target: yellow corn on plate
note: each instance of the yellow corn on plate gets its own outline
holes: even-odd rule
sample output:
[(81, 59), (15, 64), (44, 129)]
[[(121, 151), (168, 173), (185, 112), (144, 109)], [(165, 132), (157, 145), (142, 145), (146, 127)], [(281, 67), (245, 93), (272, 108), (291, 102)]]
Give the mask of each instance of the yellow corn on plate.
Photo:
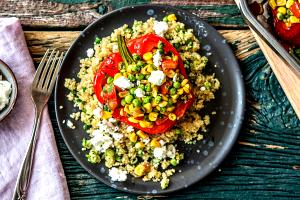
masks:
[(133, 123), (139, 123), (139, 120), (138, 120), (133, 117), (129, 117), (128, 120), (129, 121)]
[(177, 120), (176, 119), (176, 115), (174, 113), (170, 113), (168, 116), (169, 119), (173, 121)]
[(283, 14), (284, 16), (287, 12), (287, 11), (285, 7), (279, 7), (277, 10), (278, 12)]
[(121, 77), (123, 75), (121, 73), (117, 73), (116, 75), (115, 73), (114, 80), (115, 80)]
[(138, 177), (139, 177), (143, 176), (146, 172), (145, 166), (142, 164), (140, 164), (136, 166), (134, 170), (134, 174)]
[(289, 8), (294, 4), (294, 0), (287, 0), (286, 5), (287, 8)]
[(164, 107), (169, 103), (165, 101), (164, 101), (160, 103), (159, 104), (160, 107)]
[(139, 149), (146, 147), (145, 146), (143, 142), (139, 142), (135, 144), (135, 147)]
[(184, 79), (181, 84), (182, 87), (186, 85), (188, 83), (188, 79)]
[(172, 70), (170, 70), (166, 72), (166, 76), (170, 78), (173, 78), (176, 73)]
[(112, 117), (112, 113), (107, 111), (103, 111), (102, 119), (108, 119)]
[(168, 98), (164, 95), (162, 95), (162, 99), (165, 101), (168, 101)]
[(143, 106), (146, 110), (147, 113), (151, 112), (152, 108), (152, 107), (151, 103), (146, 103), (148, 104), (144, 104)]
[(168, 108), (167, 109), (168, 112), (171, 112), (176, 108), (173, 106)]
[(291, 23), (300, 23), (300, 19), (295, 16), (290, 16), (289, 20), (290, 20)]
[(173, 61), (177, 61), (178, 60), (178, 56), (176, 54), (173, 58)]
[(129, 106), (130, 105), (125, 105), (124, 110), (126, 113), (130, 113)]
[(277, 5), (276, 2), (276, 0), (269, 0), (269, 4), (272, 9), (275, 9)]
[(151, 142), (150, 141), (150, 146), (153, 147), (160, 147), (161, 146), (157, 138), (153, 138)]
[(191, 92), (190, 91), (190, 86), (191, 85), (187, 84), (183, 87), (183, 90), (187, 93)]
[(129, 108), (130, 113), (134, 111), (134, 107), (132, 103), (131, 105), (130, 103)]
[(151, 73), (153, 71), (153, 67), (150, 65), (148, 65), (146, 66), (147, 72)]
[(139, 132), (138, 130), (136, 134), (141, 138), (144, 139), (148, 138), (148, 135), (142, 131), (140, 129)]
[(176, 21), (177, 19), (175, 14), (171, 14), (167, 16), (168, 21)]
[(146, 67), (143, 67), (140, 72), (142, 73), (140, 74), (146, 75), (147, 73)]
[(132, 142), (136, 142), (138, 138), (136, 134), (134, 133), (130, 133), (129, 138), (130, 141)]
[(123, 91), (118, 93), (119, 97), (123, 98), (127, 95), (127, 91)]
[(287, 0), (276, 0), (277, 7), (278, 6), (285, 6), (287, 2), (285, 1)]
[(124, 116), (124, 109), (122, 107), (120, 110), (120, 115), (123, 116)]
[(143, 59), (146, 61), (148, 61), (152, 60), (153, 56), (152, 52), (148, 52), (143, 55)]
[(173, 95), (170, 97), (174, 100), (178, 100), (177, 99), (179, 96), (176, 94), (174, 95)]
[(184, 92), (183, 88), (181, 88), (177, 90), (177, 94), (180, 95), (182, 95)]
[(149, 120), (152, 121), (156, 121), (158, 116), (158, 113), (154, 112), (150, 112), (152, 113), (149, 113)]
[(152, 127), (152, 123), (150, 122), (144, 121), (140, 121), (139, 124), (142, 128), (151, 128)]
[(148, 80), (141, 80), (140, 82), (143, 84), (147, 84), (148, 82)]

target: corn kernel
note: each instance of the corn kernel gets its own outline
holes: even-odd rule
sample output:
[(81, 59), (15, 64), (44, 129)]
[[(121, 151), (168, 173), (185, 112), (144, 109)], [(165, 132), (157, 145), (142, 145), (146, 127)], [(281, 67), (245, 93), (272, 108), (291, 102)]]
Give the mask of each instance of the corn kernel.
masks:
[(107, 111), (103, 111), (103, 114), (101, 118), (104, 119), (108, 119), (112, 117), (112, 113)]
[(150, 113), (149, 114), (149, 120), (152, 121), (156, 121), (158, 116), (158, 113), (152, 112)]
[(176, 99), (180, 96), (177, 94), (173, 95), (170, 97), (174, 100), (178, 100)]
[(168, 98), (164, 95), (162, 95), (162, 99), (165, 101), (168, 101)]
[(128, 120), (129, 121), (133, 123), (139, 123), (139, 120), (138, 120), (133, 117), (129, 117)]
[(152, 94), (154, 98), (155, 96), (156, 98), (158, 90), (157, 86), (154, 86), (152, 90)]
[(141, 80), (140, 82), (143, 84), (147, 84), (148, 82), (148, 80)]
[(146, 61), (147, 64), (153, 64), (153, 61), (151, 60)]
[(146, 103), (148, 104), (144, 104), (143, 106), (146, 110), (147, 113), (150, 113), (152, 111), (152, 107), (151, 103)]
[(153, 69), (152, 65), (148, 65), (146, 66), (147, 72), (151, 73), (153, 70)]
[(151, 128), (152, 127), (152, 123), (147, 121), (140, 121), (139, 124), (142, 128)]
[(137, 130), (137, 134), (140, 138), (144, 139), (148, 138), (148, 135), (142, 131), (140, 129), (138, 132)]
[(152, 52), (148, 52), (143, 55), (143, 59), (146, 61), (148, 61), (152, 60), (153, 55)]
[(167, 20), (170, 21), (176, 21), (177, 19), (176, 15), (175, 14), (171, 14), (167, 16)]
[(140, 74), (146, 75), (147, 73), (146, 67), (143, 67), (140, 72), (142, 73)]
[(287, 11), (285, 7), (279, 7), (277, 10), (278, 12), (283, 14), (284, 16), (287, 12)]
[(190, 86), (191, 85), (187, 84), (183, 87), (183, 90), (187, 93), (191, 92), (190, 91)]
[(129, 139), (131, 142), (136, 142), (138, 138), (136, 134), (133, 132), (131, 134), (130, 132)]
[(159, 103), (159, 107), (163, 107), (167, 106), (168, 102), (166, 101), (162, 101), (164, 102)]
[(146, 164), (140, 164), (136, 166), (134, 170), (134, 175), (138, 177), (140, 177), (144, 175), (148, 172), (149, 172), (150, 168), (150, 166)]
[(153, 138), (151, 142), (150, 141), (150, 146), (153, 147), (160, 147), (161, 146), (157, 138)]
[(294, 0), (287, 0), (286, 4), (286, 8), (290, 8), (294, 3)]
[(134, 108), (133, 104), (131, 104), (127, 107), (129, 107), (129, 111), (131, 114), (134, 110)]
[(174, 113), (170, 113), (168, 116), (169, 119), (173, 121), (177, 120), (176, 119), (176, 115)]
[(120, 115), (123, 116), (124, 116), (124, 109), (122, 107), (120, 110)]
[(127, 91), (123, 91), (118, 93), (119, 97), (123, 98), (127, 95)]
[(173, 61), (177, 61), (178, 60), (178, 56), (176, 54), (173, 58)]
[(130, 105), (125, 105), (124, 110), (126, 113), (130, 113), (129, 106)]
[(291, 23), (300, 23), (300, 19), (295, 16), (290, 16), (289, 20), (290, 20)]
[(161, 108), (158, 106), (156, 106), (156, 108), (159, 112)]
[(173, 106), (168, 108), (167, 109), (168, 112), (171, 112), (176, 108)]
[(182, 95), (184, 91), (183, 88), (181, 88), (177, 90), (177, 94), (180, 95)]
[(184, 79), (181, 84), (182, 87), (186, 85), (188, 83), (188, 79)]
[(123, 75), (121, 73), (117, 73), (116, 75), (115, 73), (114, 80), (115, 80), (121, 77)]
[(145, 147), (144, 143), (142, 142), (137, 142), (135, 145), (136, 148), (140, 149)]
[(276, 2), (276, 0), (269, 0), (269, 4), (272, 9), (275, 9), (277, 5)]

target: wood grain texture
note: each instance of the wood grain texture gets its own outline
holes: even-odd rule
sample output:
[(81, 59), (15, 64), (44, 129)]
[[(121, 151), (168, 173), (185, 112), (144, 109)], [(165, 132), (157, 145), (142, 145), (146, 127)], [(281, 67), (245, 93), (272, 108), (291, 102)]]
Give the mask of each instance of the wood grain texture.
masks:
[(220, 2), (216, 0), (208, 1), (210, 0), (200, 0), (180, 1), (176, 0), (160, 1), (156, 0), (152, 2), (149, 0), (115, 0), (91, 1), (92, 3), (69, 4), (59, 3), (59, 0), (53, 2), (46, 0), (22, 0), (21, 4), (19, 0), (0, 0), (0, 17), (18, 17), (21, 21), (22, 25), (26, 29), (42, 28), (47, 29), (82, 29), (100, 17), (108, 11), (125, 6), (147, 3), (153, 3), (168, 4), (189, 10), (212, 24), (221, 28), (224, 27), (231, 28), (240, 27), (247, 27), (241, 16), (237, 6), (234, 5), (232, 0), (223, 0)]
[[(239, 61), (244, 77), (247, 94), (247, 108), (244, 123), (237, 142), (230, 154), (216, 171), (208, 177), (185, 190), (165, 196), (138, 196), (117, 191), (101, 183), (90, 175), (74, 160), (63, 141), (58, 129), (57, 123), (55, 118), (53, 97), (49, 103), (49, 109), (62, 162), (65, 170), (72, 199), (150, 199), (166, 199), (194, 199), (207, 198), (216, 199), (221, 197), (227, 199), (266, 199), (273, 198), (277, 199), (300, 198), (300, 155), (300, 123), (272, 71), (249, 30), (223, 30), (219, 32), (227, 39)], [(37, 63), (48, 47), (55, 47), (65, 51), (72, 41), (80, 34), (76, 31), (64, 32), (29, 31), (25, 33), (30, 52)]]
[(255, 32), (251, 29), (252, 32), (256, 40), (265, 56), (269, 63), (271, 67), (279, 82), (292, 105), (296, 113), (300, 120), (300, 73), (294, 69), (281, 59)]

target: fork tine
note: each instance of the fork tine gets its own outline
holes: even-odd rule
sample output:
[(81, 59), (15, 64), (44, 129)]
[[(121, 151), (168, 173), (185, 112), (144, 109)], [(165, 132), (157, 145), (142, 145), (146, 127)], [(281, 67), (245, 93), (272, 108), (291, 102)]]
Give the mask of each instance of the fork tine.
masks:
[(42, 89), (46, 74), (47, 74), (50, 64), (53, 60), (53, 54), (55, 53), (55, 49), (53, 49), (50, 55), (46, 64), (43, 68), (43, 70), (42, 74), (39, 79), (37, 88)]
[(44, 68), (44, 64), (48, 56), (49, 50), (48, 48), (42, 59), (36, 71), (32, 85), (33, 86), (35, 86), (36, 87), (41, 73), (43, 68)]
[(56, 66), (56, 61), (57, 63), (58, 57), (60, 52), (58, 51), (57, 51), (55, 56), (52, 62), (46, 77), (46, 79), (43, 86), (43, 90), (47, 90), (48, 87), (51, 80), (52, 75), (54, 70)]
[(56, 67), (51, 80), (50, 83), (49, 87), (48, 88), (48, 92), (51, 93), (53, 88), (56, 81), (57, 76), (60, 70), (61, 64), (61, 62), (64, 56), (64, 52), (62, 52), (58, 62), (57, 61)]

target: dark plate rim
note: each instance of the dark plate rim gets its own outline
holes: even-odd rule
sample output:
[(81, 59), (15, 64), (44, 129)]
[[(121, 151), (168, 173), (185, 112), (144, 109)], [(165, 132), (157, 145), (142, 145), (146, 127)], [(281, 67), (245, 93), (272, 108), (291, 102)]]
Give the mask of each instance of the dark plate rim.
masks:
[[(222, 147), (223, 153), (217, 155), (214, 159), (216, 166), (219, 166), (224, 159), (226, 158), (236, 141), (240, 131), (244, 117), (246, 103), (245, 88), (244, 83), (242, 78), (242, 74), (239, 67), (236, 70), (241, 76), (236, 77), (239, 83), (239, 96), (241, 101), (237, 109), (238, 111), (235, 116), (235, 119), (239, 119), (240, 121), (237, 126), (232, 128), (232, 132), (230, 136), (227, 140), (227, 145)], [(187, 15), (193, 17), (198, 17), (193, 14), (187, 11), (173, 7), (168, 5), (150, 4), (142, 4), (140, 5), (128, 6), (117, 9), (104, 15), (86, 27), (71, 45), (66, 53), (61, 65), (62, 67), (67, 57), (70, 52), (71, 52), (75, 45), (82, 35), (104, 18), (108, 17), (111, 15), (126, 9), (142, 8), (144, 7), (149, 9), (153, 8), (157, 8), (170, 9), (176, 11), (183, 12)], [(63, 139), (68, 149), (77, 162), (89, 173), (98, 180), (112, 188), (111, 183), (103, 179), (96, 174), (89, 170), (79, 159), (68, 143), (63, 133), (63, 129), (60, 123), (58, 121), (58, 126)], [(57, 121), (59, 120), (58, 112), (59, 108), (57, 101), (58, 95), (58, 81), (60, 77), (60, 73), (56, 81), (54, 98), (55, 108), (55, 113)], [(216, 168), (210, 167), (207, 171), (200, 176), (198, 180), (190, 182), (187, 186), (188, 187), (198, 182), (215, 170)], [(116, 189), (124, 192), (136, 194), (150, 194), (148, 193), (137, 190), (128, 189), (126, 190), (120, 187), (115, 188)], [(178, 188), (160, 191), (155, 194), (167, 194), (185, 189), (186, 187), (182, 185), (182, 188)], [(238, 62), (230, 47), (227, 43), (224, 44), (232, 55), (233, 60), (232, 60), (235, 64), (235, 66), (239, 66)], [(206, 26), (215, 29), (210, 25), (202, 20), (200, 21)], [(219, 33), (217, 36), (224, 39)]]
[(0, 116), (0, 122), (2, 121), (10, 114), (14, 107), (15, 106), (18, 94), (18, 86), (16, 78), (13, 72), (10, 68), (4, 61), (0, 59), (0, 65), (1, 65), (8, 71), (10, 76), (12, 77), (13, 83), (11, 83), (12, 85), (12, 90), (14, 90), (14, 95), (13, 97), (11, 93), (11, 97), (8, 108), (7, 107), (5, 111), (3, 111), (4, 113), (1, 111), (0, 112), (2, 116)]

